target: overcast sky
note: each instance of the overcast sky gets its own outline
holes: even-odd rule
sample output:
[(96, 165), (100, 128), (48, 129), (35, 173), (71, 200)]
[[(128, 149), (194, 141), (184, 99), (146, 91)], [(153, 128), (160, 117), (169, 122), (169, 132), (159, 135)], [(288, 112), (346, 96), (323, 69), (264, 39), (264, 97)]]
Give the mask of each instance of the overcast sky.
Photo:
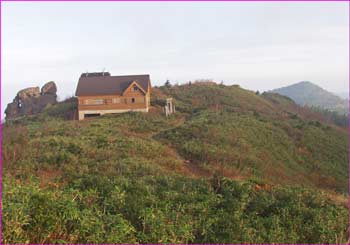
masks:
[(172, 82), (185, 82), (196, 79), (207, 78), (228, 84), (238, 84), (247, 89), (264, 91), (305, 80), (313, 82), (330, 91), (337, 92), (344, 92), (348, 91), (349, 57), (348, 2), (207, 2), (2, 2), (2, 68), (2, 112), (20, 89), (32, 86), (41, 86), (46, 82), (54, 80), (58, 87), (58, 94), (61, 99), (74, 94), (80, 73), (107, 70), (113, 75), (132, 74), (151, 74), (152, 85), (162, 85), (167, 78)]

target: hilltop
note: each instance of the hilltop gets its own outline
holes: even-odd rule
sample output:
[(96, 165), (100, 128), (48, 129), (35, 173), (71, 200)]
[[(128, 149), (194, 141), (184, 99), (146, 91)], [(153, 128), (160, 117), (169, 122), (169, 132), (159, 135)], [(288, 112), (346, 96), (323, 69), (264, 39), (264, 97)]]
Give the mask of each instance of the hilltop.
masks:
[[(235, 243), (244, 242), (267, 243), (333, 243), (346, 241), (347, 217), (347, 139), (346, 128), (338, 126), (326, 115), (299, 106), (287, 97), (272, 93), (257, 94), (241, 88), (237, 85), (227, 86), (209, 82), (174, 86), (153, 87), (151, 101), (152, 108), (149, 113), (129, 113), (104, 116), (79, 122), (68, 120), (74, 113), (76, 106), (75, 99), (53, 105), (40, 114), (8, 122), (3, 126), (4, 218), (4, 242), (11, 243), (27, 242), (36, 243), (107, 243)], [(176, 106), (177, 113), (166, 119), (162, 108), (167, 97), (172, 97)]]
[(306, 105), (310, 107), (318, 107), (323, 109), (327, 109), (333, 111), (335, 111), (341, 114), (348, 114), (348, 104), (347, 100), (340, 97), (332, 93), (325, 90), (317, 85), (307, 81), (303, 81), (292, 85), (272, 90), (272, 92), (287, 96), (294, 100), (294, 101), (300, 105)]

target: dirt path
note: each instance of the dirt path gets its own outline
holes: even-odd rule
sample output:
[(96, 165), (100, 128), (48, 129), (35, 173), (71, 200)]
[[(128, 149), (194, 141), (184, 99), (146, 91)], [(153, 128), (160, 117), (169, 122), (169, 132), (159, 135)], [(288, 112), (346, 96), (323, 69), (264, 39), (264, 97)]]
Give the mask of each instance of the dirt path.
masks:
[[(175, 158), (183, 163), (183, 167), (181, 170), (182, 173), (196, 178), (205, 177), (209, 177), (212, 175), (209, 171), (202, 168), (195, 163), (190, 160), (185, 159), (179, 154), (177, 150), (169, 145), (162, 142), (161, 142), (167, 149)], [(165, 129), (156, 132), (152, 132), (152, 133), (148, 135), (148, 137), (158, 141), (159, 142), (155, 137), (155, 136), (160, 134), (163, 132), (174, 129), (184, 124), (186, 120), (184, 116), (179, 118), (173, 123), (171, 127), (163, 128)]]

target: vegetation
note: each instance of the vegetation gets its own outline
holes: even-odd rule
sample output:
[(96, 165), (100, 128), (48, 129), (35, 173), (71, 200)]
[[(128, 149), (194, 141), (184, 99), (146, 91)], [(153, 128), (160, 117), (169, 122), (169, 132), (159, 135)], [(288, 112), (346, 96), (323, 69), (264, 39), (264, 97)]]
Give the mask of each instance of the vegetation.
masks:
[(348, 127), (348, 114), (341, 114), (335, 111), (334, 111), (327, 109), (323, 109), (319, 107), (311, 107), (311, 110), (313, 110), (321, 114), (331, 122), (341, 127)]
[[(80, 122), (67, 120), (74, 110), (76, 101), (72, 100), (47, 108), (43, 114), (5, 123), (3, 129), (3, 243), (276, 243), (345, 243), (347, 239), (347, 149), (346, 130), (324, 120), (319, 113), (298, 107), (289, 99), (271, 94), (258, 94), (233, 86), (218, 85), (210, 82), (194, 83), (153, 88), (152, 109), (148, 114), (132, 113), (105, 116)], [(174, 97), (177, 113), (168, 118), (163, 115), (161, 107), (168, 96)]]

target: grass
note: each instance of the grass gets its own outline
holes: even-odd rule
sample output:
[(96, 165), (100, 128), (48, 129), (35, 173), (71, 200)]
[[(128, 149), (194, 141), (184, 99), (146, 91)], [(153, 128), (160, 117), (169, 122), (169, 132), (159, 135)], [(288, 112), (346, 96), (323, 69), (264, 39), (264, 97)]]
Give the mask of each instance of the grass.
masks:
[[(152, 94), (152, 108), (149, 114), (129, 113), (117, 115), (108, 115), (80, 122), (68, 120), (74, 113), (75, 104), (73, 100), (49, 108), (42, 114), (7, 122), (3, 127), (3, 206), (3, 243), (247, 243), (345, 243), (347, 239), (347, 210), (344, 206), (347, 190), (347, 142), (345, 129), (323, 120), (320, 114), (297, 106), (287, 99), (264, 94), (260, 96), (235, 86), (226, 86), (209, 83), (194, 83), (190, 85), (154, 88)], [(163, 115), (161, 108), (164, 98), (174, 97), (177, 113), (168, 118)]]

